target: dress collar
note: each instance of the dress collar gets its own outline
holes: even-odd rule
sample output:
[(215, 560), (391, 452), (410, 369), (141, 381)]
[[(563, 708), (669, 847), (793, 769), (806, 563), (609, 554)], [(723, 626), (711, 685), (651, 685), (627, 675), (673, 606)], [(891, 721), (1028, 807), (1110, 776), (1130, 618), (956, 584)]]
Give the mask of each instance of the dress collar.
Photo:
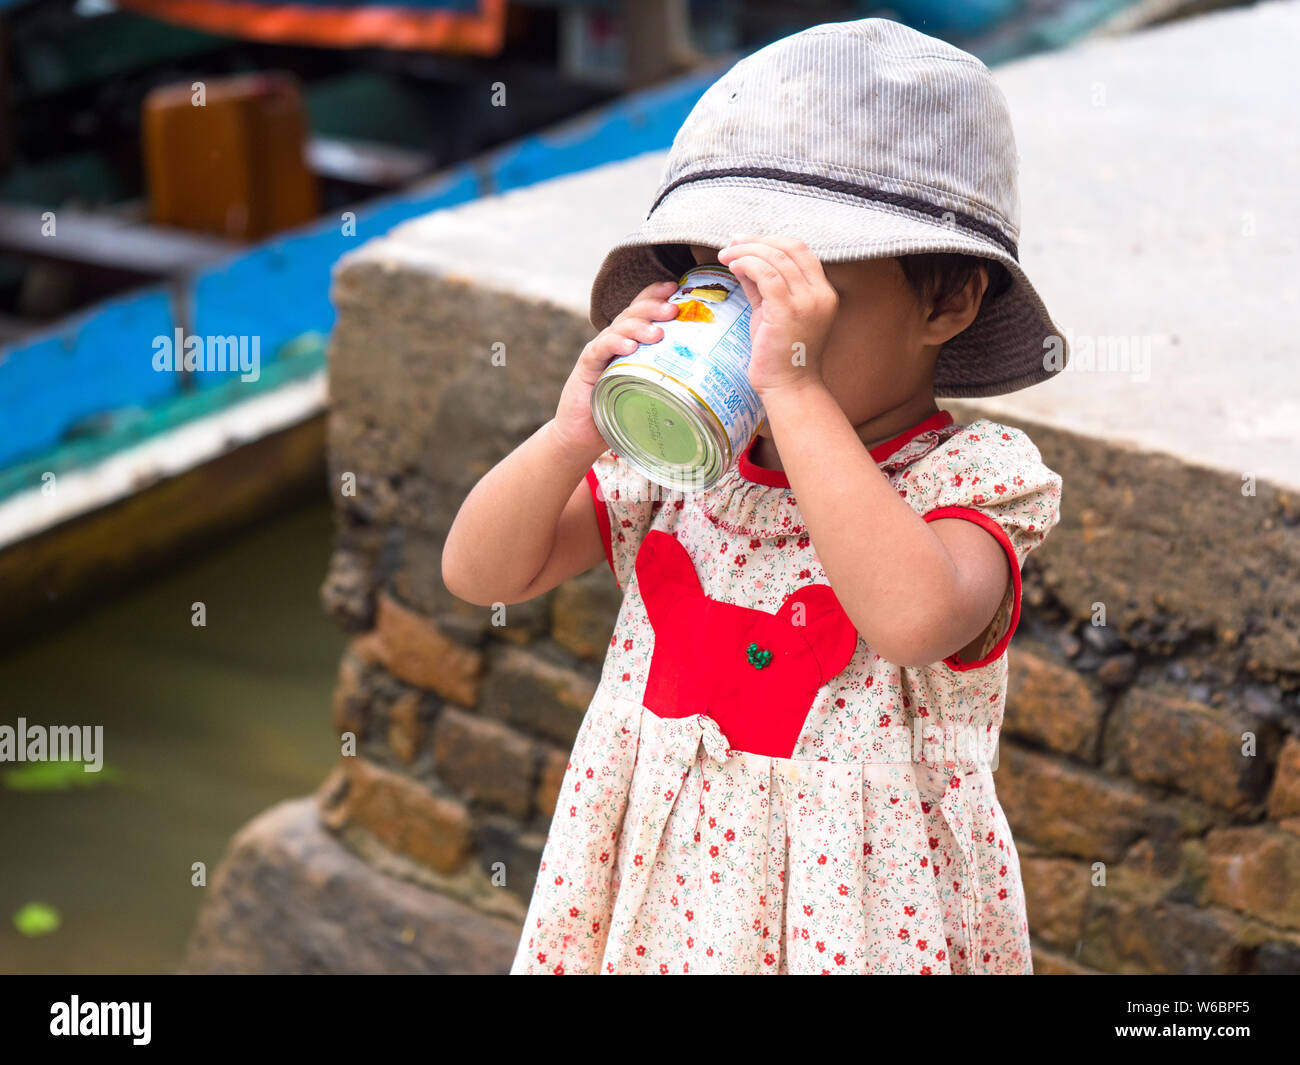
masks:
[[(947, 410), (939, 410), (918, 424), (868, 450), (874, 462), (881, 463), (915, 437), (924, 432), (942, 428), (954, 422), (953, 416)], [(739, 456), (737, 469), (740, 476), (748, 481), (773, 487), (790, 488), (786, 472), (756, 465), (749, 456), (758, 438), (756, 434)]]

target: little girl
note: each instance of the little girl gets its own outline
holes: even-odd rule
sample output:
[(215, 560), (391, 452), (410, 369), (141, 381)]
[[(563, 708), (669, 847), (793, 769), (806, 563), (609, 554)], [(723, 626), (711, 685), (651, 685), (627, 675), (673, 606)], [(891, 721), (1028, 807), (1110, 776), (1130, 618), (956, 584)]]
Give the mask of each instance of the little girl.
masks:
[[(444, 548), (442, 575), (452, 593), (479, 605), (528, 601), (605, 559), (624, 594), (599, 684), (567, 765), (512, 973), (1030, 973), (1033, 967), (1017, 853), (992, 780), (1007, 677), (1006, 649), (1019, 619), (1022, 562), (1058, 520), (1061, 482), (1023, 432), (986, 418), (959, 426), (934, 397), (997, 395), (1042, 381), (1065, 365), (1066, 347), (1017, 261), (1017, 156), (1005, 102), (986, 67), (964, 52), (884, 19), (813, 26), (740, 61), (703, 95), (672, 144), (666, 175), (645, 222), (606, 256), (592, 289), (592, 322), (603, 331), (582, 351), (552, 419), (485, 476), (462, 505)], [(679, 273), (699, 262), (718, 262), (736, 273), (753, 307), (750, 377), (767, 419), (717, 484), (693, 494), (658, 488), (606, 446), (589, 413), (591, 389), (609, 360), (661, 335)]]

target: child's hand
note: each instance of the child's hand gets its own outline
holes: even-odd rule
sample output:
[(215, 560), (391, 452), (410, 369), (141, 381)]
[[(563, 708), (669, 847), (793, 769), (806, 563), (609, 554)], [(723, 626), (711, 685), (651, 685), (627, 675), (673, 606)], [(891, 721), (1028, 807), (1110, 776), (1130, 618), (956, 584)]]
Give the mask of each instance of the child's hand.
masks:
[(639, 343), (655, 342), (663, 337), (663, 329), (654, 321), (673, 319), (678, 312), (677, 305), (666, 301), (678, 288), (676, 281), (663, 281), (648, 285), (615, 320), (585, 346), (563, 390), (554, 421), (554, 429), (562, 442), (578, 453), (600, 455), (608, 446), (596, 426), (591, 414), (591, 394), (597, 380), (612, 358), (635, 351)]
[(752, 306), (751, 335), (753, 349), (749, 369), (750, 384), (760, 396), (774, 390), (820, 380), (823, 349), (839, 304), (839, 296), (827, 279), (820, 262), (801, 239), (783, 236), (771, 236), (734, 243), (718, 252), (718, 261), (736, 274)]

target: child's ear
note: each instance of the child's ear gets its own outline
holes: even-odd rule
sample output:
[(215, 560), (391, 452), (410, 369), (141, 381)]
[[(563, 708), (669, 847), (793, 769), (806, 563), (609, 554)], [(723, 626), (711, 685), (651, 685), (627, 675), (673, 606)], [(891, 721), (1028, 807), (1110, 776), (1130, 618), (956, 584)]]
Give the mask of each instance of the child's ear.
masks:
[(931, 306), (924, 333), (924, 342), (928, 344), (941, 345), (961, 333), (972, 323), (979, 312), (989, 284), (989, 275), (985, 266), (979, 266), (971, 275), (964, 287), (939, 304)]

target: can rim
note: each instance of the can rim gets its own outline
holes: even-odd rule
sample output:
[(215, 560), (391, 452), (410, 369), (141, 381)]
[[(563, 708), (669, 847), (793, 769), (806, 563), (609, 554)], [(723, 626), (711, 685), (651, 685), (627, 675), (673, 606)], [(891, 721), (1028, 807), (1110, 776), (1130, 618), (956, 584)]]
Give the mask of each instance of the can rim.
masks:
[[(592, 392), (592, 413), (598, 429), (605, 438), (613, 443), (627, 463), (650, 480), (663, 487), (687, 492), (702, 491), (714, 486), (729, 467), (731, 459), (731, 444), (724, 427), (713, 411), (693, 389), (658, 368), (636, 363), (621, 363), (613, 373), (599, 379)], [(690, 422), (705, 451), (704, 462), (687, 475), (680, 474), (678, 466), (657, 467), (646, 459), (642, 446), (626, 434), (616, 420), (607, 416), (623, 391), (639, 386), (650, 386), (658, 401), (668, 403)], [(628, 369), (640, 370), (644, 373), (628, 373)], [(708, 419), (700, 415), (707, 411)]]
[(692, 274), (698, 272), (710, 272), (720, 274), (730, 278), (739, 284), (739, 278), (728, 267), (716, 264), (698, 264), (688, 269), (679, 276), (678, 287), (684, 286), (688, 277)]

